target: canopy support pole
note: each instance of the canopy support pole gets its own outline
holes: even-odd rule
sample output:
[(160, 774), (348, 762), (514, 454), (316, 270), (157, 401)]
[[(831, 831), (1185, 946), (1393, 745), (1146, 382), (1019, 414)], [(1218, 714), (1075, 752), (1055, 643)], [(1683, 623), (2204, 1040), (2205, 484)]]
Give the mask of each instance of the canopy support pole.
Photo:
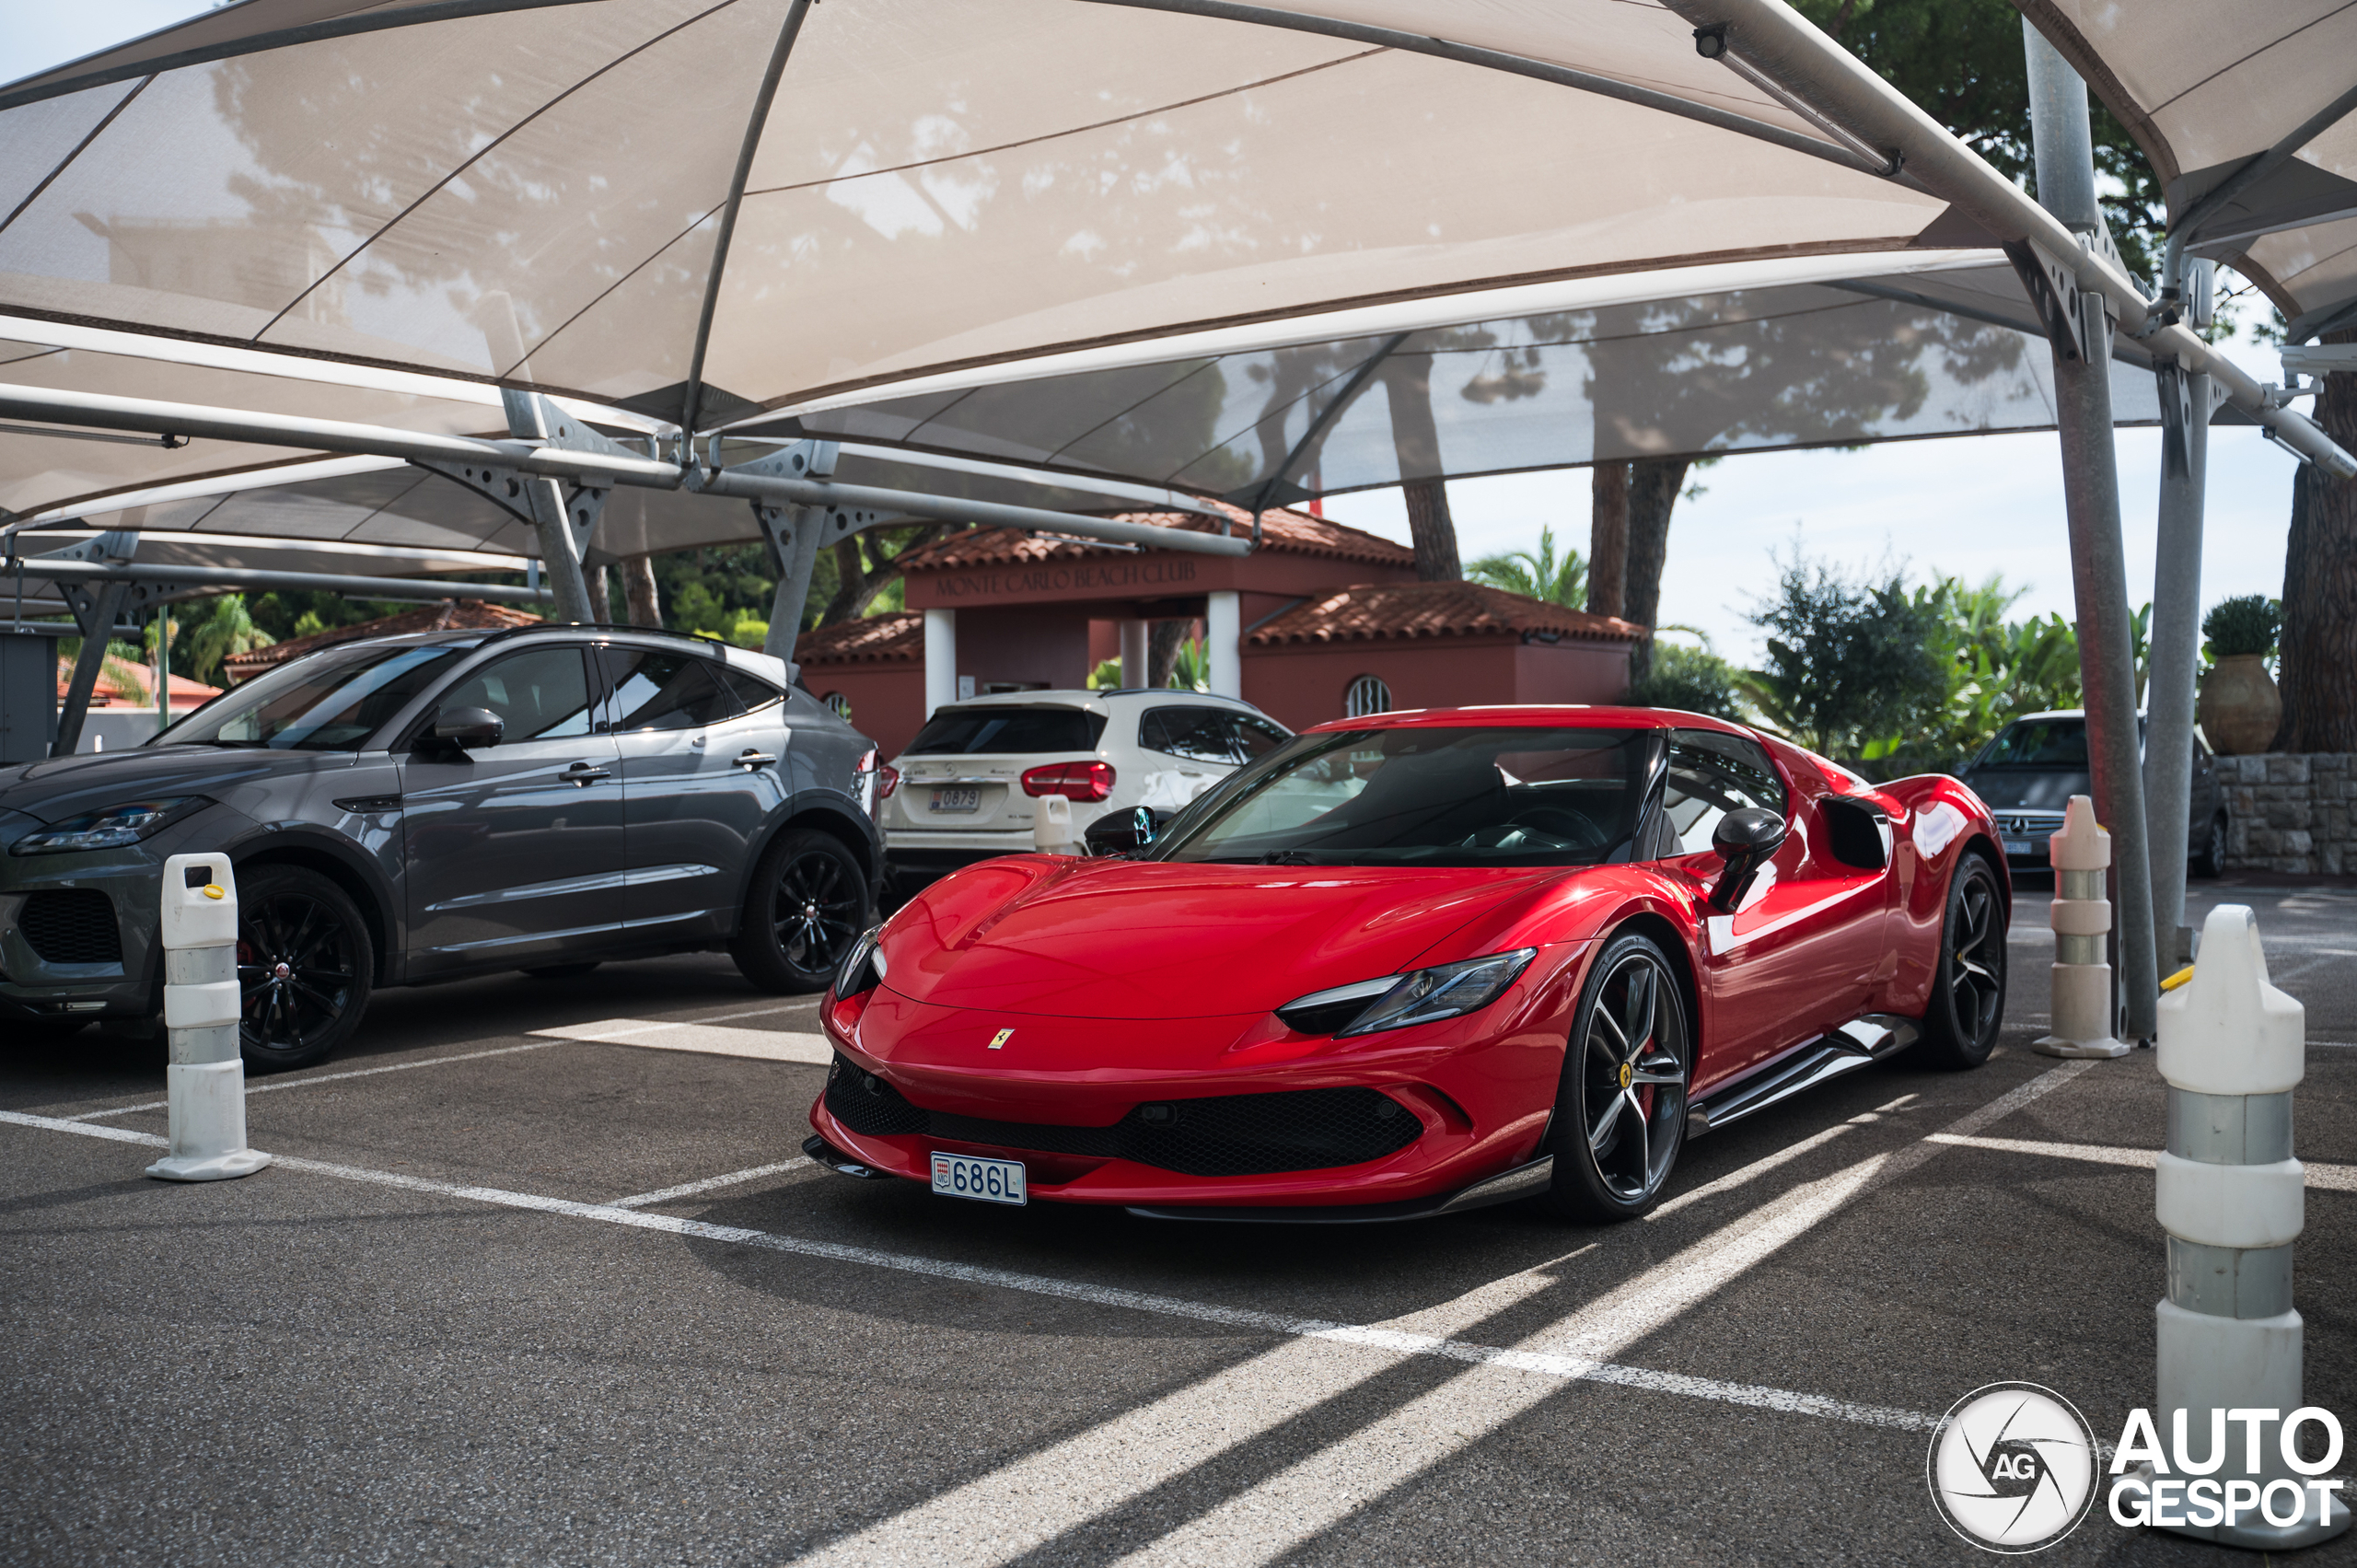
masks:
[[(2114, 901), (2121, 962), (2115, 981), (2125, 1000), (2121, 1039), (2150, 1040), (2156, 1030), (2159, 979), (2154, 933), (2154, 900), (2120, 517), (2109, 365), (2113, 313), (2102, 294), (2075, 290), (2061, 305), (2075, 331), (2057, 331), (2050, 340), (2090, 759), (2097, 810), (2111, 834), (2119, 892)], [(2104, 227), (2096, 195), (2086, 89), (2083, 81), (2026, 17), (2023, 24), (2040, 203), (2091, 250), (2100, 244)], [(2025, 284), (2038, 293), (2038, 272), (2024, 266)]]
[[(132, 586), (120, 578), (86, 587), (68, 585), (63, 595), (82, 637), (81, 645), (55, 728), (51, 756), (71, 756), (76, 749), (98, 678), (103, 667), (107, 647)], [(109, 531), (54, 553), (52, 557), (19, 562), (19, 571), (37, 567), (44, 560), (128, 562), (137, 549), (137, 535)]]
[[(2173, 970), (2190, 960), (2190, 931), (2184, 919), (2190, 819), (2207, 436), (2214, 399), (2212, 377), (2165, 363), (2156, 367), (2164, 435), (2154, 605), (2149, 633), (2148, 716), (2144, 766), (2154, 891), (2154, 919), (2161, 966)], [(2208, 290), (2208, 265), (2196, 262), (2199, 288)]]
[[(602, 489), (579, 489), (569, 503), (563, 480), (541, 477), (521, 479), (557, 619), (570, 623), (589, 623), (600, 619), (591, 607), (584, 569), (584, 559), (589, 537), (600, 517), (609, 491)], [(502, 397), (512, 436), (546, 443), (555, 438), (562, 415), (544, 396), (503, 388)]]

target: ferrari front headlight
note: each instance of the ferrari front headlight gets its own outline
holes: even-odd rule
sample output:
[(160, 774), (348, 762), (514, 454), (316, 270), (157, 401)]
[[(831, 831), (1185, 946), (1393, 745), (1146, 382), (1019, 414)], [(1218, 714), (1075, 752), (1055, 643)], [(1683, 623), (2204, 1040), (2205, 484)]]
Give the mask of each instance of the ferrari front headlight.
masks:
[(1288, 1026), (1303, 1033), (1357, 1036), (1461, 1016), (1483, 1008), (1499, 998), (1537, 956), (1536, 948), (1521, 948), (1477, 958), (1333, 988), (1300, 997), (1275, 1011)]

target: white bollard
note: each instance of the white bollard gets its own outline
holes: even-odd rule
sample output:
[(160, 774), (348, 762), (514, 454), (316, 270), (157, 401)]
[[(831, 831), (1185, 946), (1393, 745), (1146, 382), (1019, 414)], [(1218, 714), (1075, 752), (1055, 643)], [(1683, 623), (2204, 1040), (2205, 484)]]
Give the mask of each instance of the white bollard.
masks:
[(1073, 824), (1070, 801), (1066, 796), (1051, 795), (1039, 798), (1035, 807), (1033, 835), (1036, 853), (1074, 855), (1081, 854), (1079, 837)]
[(165, 865), (160, 935), (165, 965), (164, 1005), (169, 1047), (168, 1075), (169, 1154), (146, 1168), (150, 1177), (180, 1181), (215, 1180), (247, 1176), (271, 1164), (271, 1156), (246, 1147), (243, 1070), (239, 1046), (239, 991), (236, 970), (238, 905), (229, 861), (224, 854), (171, 855)]
[(2061, 830), (2049, 837), (2049, 854), (2056, 879), (2056, 895), (2049, 907), (2057, 958), (2052, 965), (2050, 1034), (2033, 1042), (2032, 1050), (2048, 1055), (2070, 1058), (2117, 1058), (2133, 1049), (2117, 1039), (2111, 967), (2105, 957), (2105, 940), (2113, 918), (2105, 878), (2111, 862), (2110, 835), (2096, 823), (2090, 796), (2072, 796)]
[[(2156, 1433), (2168, 1446), (2172, 1476), (2205, 1461), (2219, 1482), (2248, 1483), (2242, 1502), (2274, 1491), (2265, 1512), (2287, 1515), (2293, 1491), (2305, 1501), (2295, 1522), (2272, 1524), (2253, 1502), (2237, 1522), (2161, 1526), (2189, 1536), (2256, 1550), (2281, 1551), (2313, 1545), (2349, 1528), (2349, 1507), (2309, 1481), (2311, 1467), (2284, 1453), (2283, 1419), (2303, 1411), (2303, 1321), (2292, 1305), (2293, 1244), (2304, 1225), (2304, 1172), (2292, 1149), (2292, 1091), (2304, 1075), (2304, 1007), (2270, 983), (2255, 920), (2248, 907), (2224, 904), (2209, 913), (2193, 978), (2160, 1002), (2156, 1063), (2168, 1086), (2166, 1148), (2157, 1156), (2156, 1214), (2167, 1236), (2167, 1297), (2158, 1303)], [(2223, 1433), (2223, 1452), (2211, 1446)]]

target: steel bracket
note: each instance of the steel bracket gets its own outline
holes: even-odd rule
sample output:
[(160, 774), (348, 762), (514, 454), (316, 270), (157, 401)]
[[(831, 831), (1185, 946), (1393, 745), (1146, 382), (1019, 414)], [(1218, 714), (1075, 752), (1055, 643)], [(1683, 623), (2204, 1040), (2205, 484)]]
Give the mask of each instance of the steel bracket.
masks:
[[(2003, 248), (2022, 280), (2040, 322), (2058, 352), (2067, 358), (2099, 362), (2110, 358), (2110, 335), (2117, 326), (2118, 308), (2103, 292), (2079, 286), (2079, 258), (2063, 258), (2032, 238), (2008, 242)], [(2083, 255), (2099, 249), (2085, 236), (2082, 236)], [(2102, 235), (2102, 251), (2114, 256), (2107, 235)]]

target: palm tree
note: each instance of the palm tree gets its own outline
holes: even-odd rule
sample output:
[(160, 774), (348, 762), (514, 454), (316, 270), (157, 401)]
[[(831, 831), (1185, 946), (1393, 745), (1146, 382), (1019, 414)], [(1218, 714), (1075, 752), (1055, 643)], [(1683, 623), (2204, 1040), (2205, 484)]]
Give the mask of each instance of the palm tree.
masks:
[(192, 677), (211, 684), (222, 679), (226, 657), (272, 645), (276, 640), (258, 627), (242, 596), (233, 594), (217, 597), (204, 617), (192, 626), (189, 646)]
[(1559, 562), (1555, 537), (1550, 527), (1542, 527), (1538, 552), (1517, 551), (1486, 556), (1472, 563), (1466, 572), (1468, 579), (1568, 608), (1584, 609), (1586, 598), (1586, 563), (1575, 549), (1566, 550)]

